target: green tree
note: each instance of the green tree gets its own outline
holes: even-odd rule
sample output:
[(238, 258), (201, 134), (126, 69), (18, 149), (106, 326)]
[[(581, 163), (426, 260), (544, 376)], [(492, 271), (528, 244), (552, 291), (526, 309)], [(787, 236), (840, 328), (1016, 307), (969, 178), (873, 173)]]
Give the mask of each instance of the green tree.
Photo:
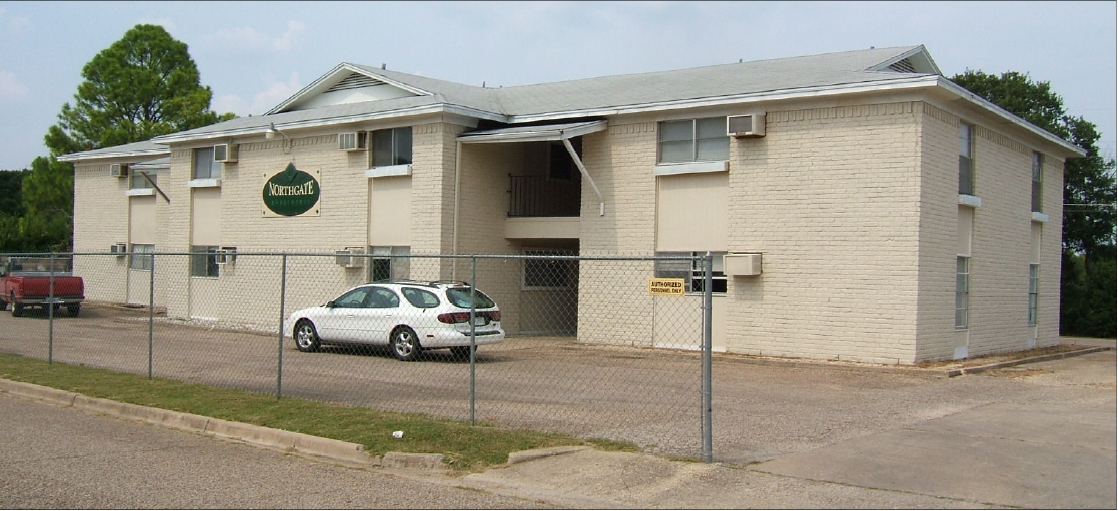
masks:
[(18, 239), (23, 244), (22, 251), (70, 251), (72, 247), (73, 201), (73, 164), (60, 162), (53, 158), (38, 157), (33, 161), (30, 174), (22, 181), (22, 196), (25, 212), (18, 222)]
[(0, 214), (5, 214), (17, 217), (23, 215), (23, 209), (21, 197), (21, 185), (23, 180), (29, 172), (28, 170), (13, 171), (0, 171)]
[(78, 87), (74, 105), (64, 104), (58, 117), (59, 123), (49, 128), (45, 141), (53, 156), (147, 140), (160, 135), (196, 128), (232, 118), (231, 112), (220, 116), (209, 109), (213, 91), (201, 85), (198, 69), (188, 52), (187, 45), (173, 38), (161, 26), (140, 24), (127, 31), (123, 38), (99, 53), (83, 67), (81, 74), (84, 80)]
[(997, 75), (968, 70), (951, 78), (952, 81), (985, 99), (1083, 149), (1087, 156), (1066, 160), (1064, 174), (1063, 247), (1061, 287), (1061, 333), (1067, 335), (1114, 336), (1115, 311), (1118, 300), (1115, 290), (1114, 265), (1116, 212), (1115, 161), (1103, 159), (1096, 145), (1101, 136), (1094, 124), (1081, 117), (1068, 116), (1061, 97), (1051, 90), (1050, 82), (1033, 82), (1026, 73), (1008, 72)]

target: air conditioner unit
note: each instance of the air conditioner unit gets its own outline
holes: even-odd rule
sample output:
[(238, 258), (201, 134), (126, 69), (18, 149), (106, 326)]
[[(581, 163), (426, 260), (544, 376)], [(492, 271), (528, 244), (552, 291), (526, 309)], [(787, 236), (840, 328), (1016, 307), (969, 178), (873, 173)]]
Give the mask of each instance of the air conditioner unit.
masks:
[(238, 144), (218, 144), (214, 146), (214, 159), (216, 162), (227, 163), (233, 163), (237, 162), (238, 152)]
[(364, 254), (363, 249), (354, 247), (347, 247), (345, 250), (336, 251), (336, 263), (346, 268), (359, 268), (363, 266), (364, 258), (359, 256)]
[(127, 244), (123, 243), (117, 243), (110, 246), (110, 253), (115, 254), (119, 256), (124, 256), (128, 252), (127, 248)]
[(761, 137), (765, 135), (765, 128), (766, 122), (765, 113), (761, 112), (747, 115), (735, 116), (729, 116), (727, 119), (727, 131), (729, 135), (736, 138), (749, 137)]
[(762, 254), (758, 253), (733, 253), (724, 255), (723, 264), (723, 270), (726, 276), (753, 276), (762, 274)]
[(339, 149), (347, 151), (362, 151), (367, 149), (367, 132), (347, 132), (338, 134)]
[(224, 265), (233, 263), (236, 259), (236, 254), (237, 250), (236, 247), (222, 247), (215, 252), (215, 263), (219, 265)]
[(127, 164), (110, 164), (110, 174), (112, 177), (123, 178), (127, 177), (129, 168)]

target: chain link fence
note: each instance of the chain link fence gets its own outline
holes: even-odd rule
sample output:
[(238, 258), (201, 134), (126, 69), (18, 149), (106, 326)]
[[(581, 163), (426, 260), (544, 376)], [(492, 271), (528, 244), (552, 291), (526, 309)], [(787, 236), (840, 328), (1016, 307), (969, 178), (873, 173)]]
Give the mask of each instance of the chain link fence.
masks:
[[(34, 306), (14, 294), (3, 298), (12, 315), (0, 315), (0, 351), (47, 360), (231, 388), (459, 420), (632, 442), (651, 452), (710, 460), (710, 293), (685, 293), (668, 279), (654, 282), (659, 267), (711, 268), (709, 257), (584, 257), (548, 254), (465, 256), (342, 253), (332, 254), (242, 254), (216, 248), (194, 253), (145, 252), (0, 255), (7, 281), (49, 278), (46, 301), (57, 303), (71, 273), (84, 281), (84, 300), (77, 311), (62, 303)], [(46, 271), (29, 271), (20, 262), (48, 261)]]

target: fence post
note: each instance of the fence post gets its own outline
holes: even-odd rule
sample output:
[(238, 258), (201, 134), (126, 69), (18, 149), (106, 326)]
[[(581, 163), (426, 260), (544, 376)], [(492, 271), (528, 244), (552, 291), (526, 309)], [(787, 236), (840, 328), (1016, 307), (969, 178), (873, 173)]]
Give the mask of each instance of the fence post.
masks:
[(287, 267), (287, 253), (282, 254), (281, 273), (280, 310), (278, 344), (277, 388), (276, 393), (277, 399), (281, 399), (282, 395), (282, 379), (283, 357), (284, 328), (285, 314), (286, 273)]
[(476, 308), (476, 267), (477, 257), (471, 255), (471, 275), (470, 288), (471, 292), (470, 315), (470, 356), (469, 360), (470, 366), (470, 425), (475, 426), (476, 386), (475, 380), (476, 374), (475, 354), (476, 348), (476, 343), (475, 335), (476, 329), (474, 320)]
[[(50, 254), (50, 263), (49, 286), (47, 302), (48, 318), (49, 327), (48, 328), (48, 365), (53, 365), (53, 338), (54, 300), (54, 289), (55, 285), (54, 280), (55, 254), (52, 250)], [(11, 305), (14, 309), (15, 304)]]
[[(153, 341), (154, 319), (154, 292), (155, 270), (155, 255), (153, 250), (150, 256), (149, 287), (149, 340), (148, 378), (153, 379), (153, 349), (154, 345)], [(129, 257), (135, 257), (134, 254)]]
[(713, 305), (712, 295), (713, 273), (713, 254), (708, 251), (705, 256), (704, 294), (702, 376), (702, 449), (701, 454), (703, 461), (708, 463), (712, 462), (712, 327)]

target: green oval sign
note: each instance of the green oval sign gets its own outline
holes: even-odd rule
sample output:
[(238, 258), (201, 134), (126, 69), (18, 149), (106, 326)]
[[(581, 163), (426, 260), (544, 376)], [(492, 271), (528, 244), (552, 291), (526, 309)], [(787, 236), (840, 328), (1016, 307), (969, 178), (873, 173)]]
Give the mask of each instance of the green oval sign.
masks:
[(307, 212), (317, 204), (320, 194), (319, 184), (313, 176), (296, 168), (293, 163), (289, 163), (285, 170), (272, 177), (265, 183), (262, 196), (264, 205), (270, 210), (279, 215), (286, 216), (296, 216)]

